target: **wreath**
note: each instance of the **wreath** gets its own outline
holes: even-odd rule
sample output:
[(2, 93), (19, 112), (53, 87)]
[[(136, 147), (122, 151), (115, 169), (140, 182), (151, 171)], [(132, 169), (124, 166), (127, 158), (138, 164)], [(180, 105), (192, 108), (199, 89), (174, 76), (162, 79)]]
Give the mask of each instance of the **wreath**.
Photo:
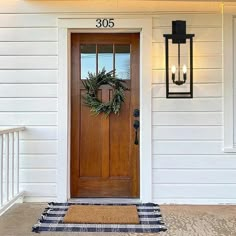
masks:
[[(113, 70), (107, 73), (104, 67), (97, 75), (92, 73), (88, 72), (88, 76), (86, 80), (82, 80), (82, 82), (84, 86), (87, 91), (85, 95), (84, 96), (84, 104), (90, 107), (91, 112), (92, 112), (97, 115), (101, 113), (103, 113), (107, 116), (111, 113), (118, 114), (121, 108), (121, 104), (125, 101), (125, 90), (127, 90), (127, 87), (125, 85), (125, 81), (124, 81), (120, 79), (115, 76), (115, 71)], [(98, 99), (97, 94), (99, 87), (103, 85), (109, 85), (112, 87), (113, 91), (113, 96), (110, 100), (109, 102), (104, 103), (100, 100)]]

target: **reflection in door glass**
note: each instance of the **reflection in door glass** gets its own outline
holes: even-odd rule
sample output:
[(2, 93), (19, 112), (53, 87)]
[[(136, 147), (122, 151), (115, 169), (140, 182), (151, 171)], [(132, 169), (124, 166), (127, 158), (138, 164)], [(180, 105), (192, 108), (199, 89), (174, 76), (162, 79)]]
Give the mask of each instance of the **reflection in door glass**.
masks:
[(101, 71), (105, 66), (106, 71), (108, 72), (112, 70), (113, 70), (113, 45), (98, 45), (98, 71)]
[(130, 80), (130, 45), (115, 45), (115, 64), (116, 74), (118, 78), (125, 80)]
[(86, 79), (87, 75), (88, 77), (88, 72), (96, 73), (96, 45), (87, 44), (89, 45), (87, 45), (83, 44), (80, 46), (81, 54), (81, 79)]

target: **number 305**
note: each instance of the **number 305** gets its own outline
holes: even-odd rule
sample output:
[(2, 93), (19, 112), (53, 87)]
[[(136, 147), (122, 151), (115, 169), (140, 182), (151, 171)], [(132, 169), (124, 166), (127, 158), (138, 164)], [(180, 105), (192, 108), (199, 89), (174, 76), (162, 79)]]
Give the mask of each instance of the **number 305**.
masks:
[(115, 24), (114, 25), (114, 20), (113, 18), (107, 19), (106, 18), (104, 19), (98, 18), (100, 19), (96, 19), (97, 24), (96, 25), (97, 28), (113, 28)]

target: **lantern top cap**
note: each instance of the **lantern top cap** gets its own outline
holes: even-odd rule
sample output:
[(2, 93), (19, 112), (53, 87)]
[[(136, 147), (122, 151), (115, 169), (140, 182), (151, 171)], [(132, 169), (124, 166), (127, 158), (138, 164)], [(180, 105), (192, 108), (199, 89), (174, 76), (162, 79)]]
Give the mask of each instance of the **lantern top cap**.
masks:
[(180, 20), (174, 20), (176, 21), (172, 21), (172, 34), (164, 34), (163, 36), (167, 39), (172, 39), (173, 41), (173, 43), (186, 43), (186, 39), (190, 39), (194, 37), (196, 35), (192, 34), (186, 34), (186, 21)]
[(175, 35), (186, 35), (186, 21), (178, 20), (174, 21), (172, 21), (172, 34)]

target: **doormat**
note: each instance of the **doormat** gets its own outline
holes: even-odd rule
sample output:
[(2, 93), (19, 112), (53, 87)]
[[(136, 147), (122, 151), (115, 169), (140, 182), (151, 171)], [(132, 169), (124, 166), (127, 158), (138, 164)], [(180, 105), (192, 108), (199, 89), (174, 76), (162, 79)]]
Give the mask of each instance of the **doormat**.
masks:
[(69, 207), (67, 212), (63, 220), (64, 223), (75, 223), (102, 224), (139, 224), (139, 219), (137, 209), (138, 208), (134, 205), (120, 206), (113, 205), (115, 206), (93, 205), (73, 205)]
[(162, 219), (159, 206), (153, 203), (139, 204), (131, 204), (137, 207), (138, 214), (139, 220), (139, 224), (96, 224), (80, 223), (82, 224), (66, 223), (64, 222), (64, 218), (70, 206), (130, 206), (130, 204), (89, 204), (85, 203), (81, 204), (73, 203), (49, 203), (48, 207), (45, 210), (42, 214), (37, 224), (32, 227), (32, 231), (37, 233), (44, 232), (56, 232), (54, 231), (63, 232), (116, 232), (139, 233), (155, 233), (168, 230), (167, 229)]

